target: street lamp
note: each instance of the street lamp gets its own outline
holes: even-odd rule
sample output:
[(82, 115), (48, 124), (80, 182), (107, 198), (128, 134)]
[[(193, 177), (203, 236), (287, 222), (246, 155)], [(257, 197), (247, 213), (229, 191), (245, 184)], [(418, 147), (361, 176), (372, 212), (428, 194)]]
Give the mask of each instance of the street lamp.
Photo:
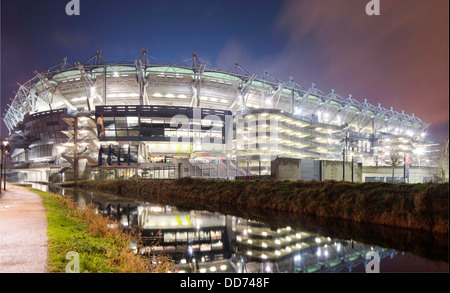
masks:
[(6, 157), (10, 150), (10, 146), (8, 141), (4, 140), (6, 141), (2, 141), (1, 146), (1, 156), (0, 175), (0, 191), (1, 189), (1, 181), (2, 177), (1, 174), (3, 169), (4, 190), (6, 191)]

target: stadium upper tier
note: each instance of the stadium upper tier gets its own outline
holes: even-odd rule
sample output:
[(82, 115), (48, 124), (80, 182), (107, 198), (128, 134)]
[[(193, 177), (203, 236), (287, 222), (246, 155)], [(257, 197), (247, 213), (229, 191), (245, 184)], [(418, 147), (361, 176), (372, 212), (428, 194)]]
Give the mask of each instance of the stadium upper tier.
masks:
[(385, 133), (408, 136), (414, 139), (421, 139), (430, 125), (415, 116), (382, 107), (379, 103), (377, 107), (367, 102), (359, 102), (351, 96), (343, 98), (333, 90), (328, 95), (313, 85), (308, 88), (301, 86), (292, 78), (286, 82), (281, 81), (267, 72), (261, 77), (250, 73), (236, 63), (233, 70), (227, 71), (214, 68), (199, 60), (196, 55), (186, 64), (150, 62), (146, 51), (137, 59), (130, 61), (108, 62), (103, 59), (98, 50), (95, 55), (82, 62), (68, 63), (67, 59), (43, 72), (34, 71), (34, 77), (21, 86), (4, 114), (3, 120), (11, 133), (27, 114), (66, 108), (68, 112), (94, 111), (96, 106), (145, 105), (176, 106), (209, 109), (228, 110), (237, 115), (245, 115), (249, 110), (260, 109), (276, 109), (300, 118), (336, 126), (342, 129), (363, 134)]

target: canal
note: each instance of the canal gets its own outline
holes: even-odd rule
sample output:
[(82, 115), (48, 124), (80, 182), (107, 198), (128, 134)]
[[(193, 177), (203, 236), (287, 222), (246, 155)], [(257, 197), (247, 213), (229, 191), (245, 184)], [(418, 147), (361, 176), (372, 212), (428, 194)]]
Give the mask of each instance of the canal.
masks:
[(448, 240), (446, 236), (441, 237), (407, 229), (397, 229), (374, 225), (364, 225), (343, 221), (321, 219), (305, 216), (281, 214), (267, 211), (242, 210), (237, 207), (231, 207), (184, 204), (161, 201), (149, 202), (139, 202), (111, 195), (80, 190), (59, 188), (45, 185), (33, 184), (33, 188), (68, 196), (81, 205), (93, 204), (99, 213), (112, 216), (126, 229), (136, 229), (140, 231), (141, 241), (138, 252), (144, 254), (164, 253), (172, 258), (180, 272), (190, 272), (210, 273), (214, 272), (235, 273), (365, 273), (367, 266), (375, 270), (374, 259), (365, 256), (375, 251), (379, 257), (379, 271), (383, 273), (404, 272), (448, 272)]

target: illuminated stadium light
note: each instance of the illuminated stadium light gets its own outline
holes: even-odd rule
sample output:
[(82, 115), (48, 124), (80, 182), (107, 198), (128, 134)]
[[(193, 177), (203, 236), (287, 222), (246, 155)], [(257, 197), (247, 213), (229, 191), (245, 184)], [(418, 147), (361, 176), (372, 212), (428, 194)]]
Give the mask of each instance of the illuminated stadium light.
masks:
[(85, 96), (83, 97), (75, 98), (71, 99), (71, 102), (77, 102), (84, 101), (88, 98)]
[(296, 107), (294, 111), (294, 115), (300, 115), (302, 113), (302, 109), (300, 107)]

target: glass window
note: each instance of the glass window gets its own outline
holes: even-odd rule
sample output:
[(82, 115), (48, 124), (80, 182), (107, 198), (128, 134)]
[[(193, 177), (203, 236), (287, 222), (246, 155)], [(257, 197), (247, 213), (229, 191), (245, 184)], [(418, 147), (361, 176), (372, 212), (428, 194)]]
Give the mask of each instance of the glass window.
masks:
[(153, 124), (152, 127), (152, 137), (164, 137), (164, 124)]
[(140, 135), (143, 137), (151, 137), (151, 133), (152, 119), (150, 118), (141, 118), (140, 129)]
[(210, 233), (208, 232), (200, 231), (200, 240), (209, 240), (210, 238)]
[(141, 127), (140, 132), (142, 137), (151, 137), (151, 125), (145, 126), (141, 124)]
[(187, 232), (177, 232), (176, 234), (176, 238), (178, 242), (186, 242), (187, 240)]
[(173, 233), (164, 233), (164, 242), (175, 242), (175, 234)]
[(117, 130), (117, 136), (120, 137), (124, 137), (128, 136), (126, 128), (125, 130)]
[(121, 129), (127, 128), (127, 117), (116, 117), (115, 120), (116, 124), (116, 128)]
[(200, 251), (211, 251), (211, 244), (201, 244)]
[(139, 135), (139, 131), (137, 130), (129, 130), (128, 133), (129, 136), (138, 136)]
[(222, 233), (219, 229), (218, 231), (211, 231), (211, 239), (221, 239), (222, 237)]
[(190, 241), (194, 241), (198, 240), (198, 237), (196, 232), (188, 232), (188, 237)]
[(139, 118), (137, 117), (127, 117), (128, 135), (131, 136), (138, 136), (139, 134)]
[(115, 124), (114, 117), (104, 117), (103, 120), (105, 130), (114, 130), (115, 128)]
[(219, 250), (223, 249), (223, 243), (221, 241), (217, 241), (217, 242), (212, 243), (212, 249), (215, 250)]
[(165, 137), (176, 137), (177, 135), (176, 131), (175, 131), (170, 128), (166, 128), (165, 131)]
[(153, 118), (152, 121), (153, 124), (164, 124), (164, 119), (162, 118)]
[(127, 117), (127, 123), (129, 128), (138, 127), (138, 117)]

